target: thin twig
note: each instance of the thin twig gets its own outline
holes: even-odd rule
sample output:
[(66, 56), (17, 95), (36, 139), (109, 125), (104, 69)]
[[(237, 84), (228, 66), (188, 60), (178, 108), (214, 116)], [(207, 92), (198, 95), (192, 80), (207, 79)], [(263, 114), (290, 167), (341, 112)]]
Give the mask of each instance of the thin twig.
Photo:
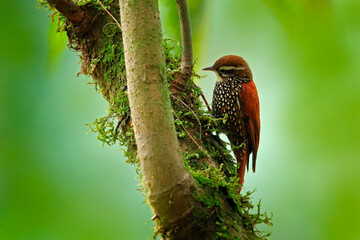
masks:
[(209, 112), (211, 112), (211, 108), (208, 103), (205, 96), (204, 95), (200, 87), (199, 87), (195, 84), (194, 83), (195, 87), (198, 87), (196, 88), (200, 89), (200, 95), (202, 98)]
[[(210, 160), (211, 160), (211, 156), (200, 146), (192, 136), (182, 124), (180, 124), (184, 130), (188, 135), (193, 142), (206, 154), (209, 159)], [(181, 121), (174, 110), (173, 111), (173, 112), (176, 118), (180, 121)]]
[(127, 123), (130, 119), (130, 114), (128, 111), (125, 116), (119, 119), (118, 118), (118, 122), (114, 131), (114, 142), (116, 142), (116, 138), (119, 132), (119, 128), (121, 127), (122, 129)]
[(201, 142), (202, 131), (202, 127), (201, 123), (196, 114), (187, 104), (180, 99), (172, 95), (171, 96), (180, 102), (192, 112), (199, 124), (200, 127), (199, 131), (200, 129), (199, 134), (200, 132), (200, 144)]
[(201, 90), (200, 94), (207, 107), (208, 111), (211, 112), (211, 109), (202, 91)]
[[(254, 224), (251, 220), (251, 223), (259, 235), (260, 239), (263, 240), (263, 238), (260, 232), (256, 226), (256, 224)], [(248, 212), (244, 210), (244, 211), (247, 215), (249, 218), (250, 219), (251, 219), (249, 213)]]
[(120, 30), (122, 30), (121, 26), (119, 22), (117, 20), (105, 7), (100, 0), (97, 0), (98, 2), (107, 13), (115, 22), (118, 26)]
[(182, 48), (182, 55), (181, 72), (186, 75), (190, 77), (192, 73), (193, 61), (193, 55), (192, 38), (191, 27), (189, 9), (188, 10), (187, 0), (176, 0), (179, 14), (180, 26), (181, 26)]

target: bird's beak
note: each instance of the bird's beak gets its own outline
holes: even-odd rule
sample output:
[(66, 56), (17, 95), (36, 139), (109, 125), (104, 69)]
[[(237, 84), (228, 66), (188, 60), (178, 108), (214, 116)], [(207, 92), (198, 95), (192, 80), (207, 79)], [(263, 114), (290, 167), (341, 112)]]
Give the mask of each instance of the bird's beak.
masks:
[(208, 71), (214, 71), (216, 70), (212, 67), (206, 67), (208, 68), (204, 68), (201, 70)]

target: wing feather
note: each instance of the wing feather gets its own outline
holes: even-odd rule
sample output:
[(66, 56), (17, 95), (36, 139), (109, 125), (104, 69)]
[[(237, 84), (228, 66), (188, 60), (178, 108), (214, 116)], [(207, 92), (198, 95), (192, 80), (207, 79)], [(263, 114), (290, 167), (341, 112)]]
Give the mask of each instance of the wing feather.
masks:
[(251, 144), (251, 148), (249, 154), (252, 152), (252, 169), (255, 173), (256, 164), (256, 160), (259, 143), (260, 133), (260, 119), (259, 102), (257, 90), (255, 85), (253, 81), (243, 84), (243, 88), (240, 90), (240, 94), (243, 105), (243, 113), (246, 120), (245, 123), (247, 125), (248, 133), (250, 137)]

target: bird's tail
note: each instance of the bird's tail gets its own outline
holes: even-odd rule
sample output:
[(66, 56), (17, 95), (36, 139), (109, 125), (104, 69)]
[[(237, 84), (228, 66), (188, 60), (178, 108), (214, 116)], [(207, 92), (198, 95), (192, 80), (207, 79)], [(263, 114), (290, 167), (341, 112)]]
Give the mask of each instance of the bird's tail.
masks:
[(244, 182), (244, 178), (246, 166), (248, 161), (249, 155), (247, 150), (245, 150), (245, 153), (244, 153), (242, 148), (238, 149), (234, 149), (234, 154), (236, 158), (238, 163), (240, 163), (240, 166), (238, 170), (238, 176), (240, 185), (239, 192), (240, 194), (242, 187), (242, 186)]

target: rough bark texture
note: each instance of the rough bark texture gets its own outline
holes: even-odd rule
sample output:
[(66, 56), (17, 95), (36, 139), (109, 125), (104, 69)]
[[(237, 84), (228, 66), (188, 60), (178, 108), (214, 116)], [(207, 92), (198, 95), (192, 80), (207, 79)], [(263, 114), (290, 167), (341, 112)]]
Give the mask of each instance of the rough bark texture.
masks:
[[(219, 138), (216, 121), (204, 110), (199, 98), (200, 92), (194, 83), (179, 72), (181, 56), (171, 54), (172, 49), (167, 42), (162, 43), (157, 0), (121, 0), (127, 73), (125, 71), (123, 33), (101, 6), (95, 0), (81, 1), (81, 7), (68, 0), (46, 0), (50, 5), (55, 7), (61, 14), (55, 14), (59, 21), (59, 31), (66, 31), (69, 38), (69, 47), (79, 52), (82, 62), (81, 73), (89, 75), (93, 78), (95, 87), (109, 103), (110, 115), (96, 120), (91, 126), (102, 142), (110, 145), (118, 141), (125, 147), (128, 161), (137, 167), (137, 172), (145, 179), (148, 201), (155, 213), (156, 233), (161, 235), (165, 239), (265, 239), (256, 231), (256, 224), (269, 222), (269, 218), (259, 211), (250, 212), (254, 207), (250, 200), (249, 193), (244, 196), (239, 196), (236, 175), (236, 166), (225, 143)], [(116, 19), (120, 22), (119, 2), (109, 0), (105, 6)], [(70, 5), (70, 11), (62, 9), (65, 5)], [(128, 94), (130, 99), (132, 120), (131, 121)], [(138, 169), (140, 156), (142, 171)], [(165, 47), (166, 56), (164, 58), (163, 43)], [(170, 92), (173, 112), (169, 100)], [(136, 136), (137, 146), (135, 145), (134, 130)]]
[(63, 15), (67, 16), (68, 20), (70, 21), (75, 25), (80, 25), (82, 24), (84, 19), (85, 19), (85, 11), (84, 11), (75, 3), (71, 0), (48, 0), (49, 5), (54, 8), (55, 8)]
[(194, 188), (194, 181), (188, 171), (185, 170), (180, 152), (180, 148), (177, 140), (166, 79), (165, 60), (161, 29), (157, 0), (144, 0), (140, 1), (120, 0), (121, 20), (125, 53), (128, 93), (135, 136), (143, 174), (151, 205), (159, 218), (169, 223), (173, 223), (187, 216), (193, 208), (194, 202), (191, 195)]

